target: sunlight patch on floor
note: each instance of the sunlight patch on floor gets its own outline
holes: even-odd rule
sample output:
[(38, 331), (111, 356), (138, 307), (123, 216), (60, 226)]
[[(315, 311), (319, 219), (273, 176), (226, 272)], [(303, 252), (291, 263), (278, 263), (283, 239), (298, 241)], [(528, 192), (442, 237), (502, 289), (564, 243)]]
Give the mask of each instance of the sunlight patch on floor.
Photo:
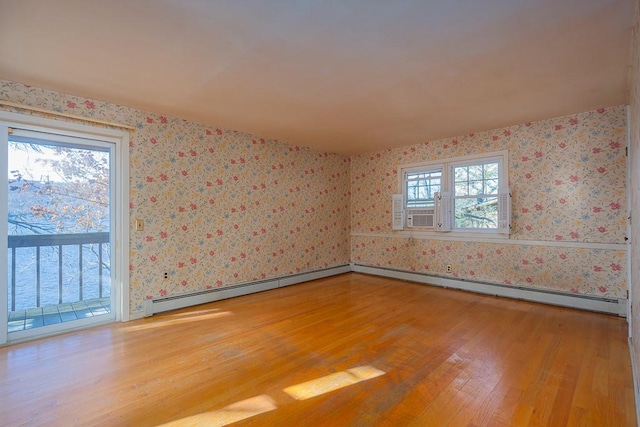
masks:
[[(156, 427), (176, 427), (225, 426), (264, 413), (272, 411), (278, 408), (274, 399), (267, 395), (262, 395), (236, 402), (218, 410), (210, 411), (176, 420)], [(370, 366), (359, 366), (289, 387), (283, 390), (296, 400), (304, 400), (364, 381), (384, 375), (386, 373)]]
[(272, 398), (266, 395), (261, 395), (255, 397), (240, 401), (227, 406), (219, 410), (207, 412), (178, 420), (164, 424), (157, 427), (181, 427), (220, 426), (225, 426), (278, 408)]
[(204, 320), (208, 320), (216, 318), (225, 317), (232, 315), (232, 312), (227, 311), (225, 312), (217, 312), (206, 314), (199, 314), (187, 317), (182, 315), (177, 315), (175, 318), (171, 317), (165, 317), (158, 319), (153, 319), (147, 323), (123, 327), (123, 330), (128, 331), (138, 331), (182, 324), (194, 322), (199, 322)]
[(304, 400), (342, 388), (364, 381), (384, 375), (384, 372), (370, 366), (359, 366), (309, 381), (292, 386), (283, 390), (292, 397), (298, 400)]

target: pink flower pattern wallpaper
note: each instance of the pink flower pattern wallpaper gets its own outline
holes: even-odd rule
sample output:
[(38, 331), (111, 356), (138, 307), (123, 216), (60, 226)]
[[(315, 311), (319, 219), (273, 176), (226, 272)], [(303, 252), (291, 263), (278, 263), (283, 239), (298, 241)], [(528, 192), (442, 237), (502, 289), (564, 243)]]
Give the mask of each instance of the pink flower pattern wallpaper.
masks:
[[(620, 106), (435, 141), (353, 157), (321, 152), (257, 136), (32, 87), (0, 80), (0, 99), (137, 127), (130, 141), (130, 219), (145, 219), (145, 231), (130, 233), (130, 313), (142, 313), (145, 300), (278, 277), (341, 265), (349, 262), (477, 281), (612, 298), (626, 298), (626, 253), (624, 247), (626, 228), (626, 111)], [(398, 192), (398, 165), (509, 149), (509, 178), (513, 199), (513, 230), (509, 241), (482, 242), (413, 238), (391, 231), (390, 217), (391, 195)], [(446, 264), (454, 265), (453, 273), (446, 273)], [(593, 243), (609, 246), (593, 248)]]
[[(626, 252), (624, 248), (626, 233), (626, 111), (624, 105), (579, 114), (413, 145), (406, 147), (353, 157), (351, 161), (352, 223), (352, 263), (426, 273), (440, 276), (612, 298), (626, 298)], [(398, 180), (399, 165), (470, 155), (501, 150), (509, 150), (509, 183), (512, 194), (512, 240), (523, 242), (519, 244), (500, 242), (485, 243), (444, 240), (412, 239), (410, 244), (405, 234), (391, 231), (391, 195), (400, 192)], [(590, 243), (619, 245), (620, 249), (588, 247)], [(446, 264), (453, 265), (453, 273), (446, 273)], [(554, 242), (565, 246), (547, 245), (543, 242)], [(398, 237), (388, 237), (392, 232)]]
[[(350, 247), (349, 224), (349, 158), (342, 156), (313, 150), (230, 130), (208, 126), (102, 102), (75, 97), (0, 80), (0, 99), (133, 126), (137, 129), (130, 135), (130, 217), (146, 221), (143, 232), (130, 231), (130, 313), (142, 312), (145, 300), (272, 278), (348, 264)], [(163, 279), (163, 272), (168, 272), (169, 279)]]

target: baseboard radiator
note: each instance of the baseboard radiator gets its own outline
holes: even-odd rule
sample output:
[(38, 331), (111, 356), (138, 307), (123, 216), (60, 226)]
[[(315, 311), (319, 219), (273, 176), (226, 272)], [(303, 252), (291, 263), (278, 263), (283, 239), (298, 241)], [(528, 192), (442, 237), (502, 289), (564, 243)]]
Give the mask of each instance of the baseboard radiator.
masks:
[(226, 287), (162, 298), (146, 300), (144, 310), (144, 316), (148, 317), (154, 314), (163, 312), (235, 297), (264, 291), (283, 287), (345, 273), (352, 271), (350, 264), (336, 267), (304, 273), (296, 274), (268, 280), (235, 285)]
[(456, 289), (497, 296), (530, 301), (591, 311), (614, 314), (623, 317), (627, 317), (627, 299), (609, 299), (573, 294), (563, 293), (546, 290), (503, 285), (449, 278), (386, 268), (355, 264), (351, 264), (351, 271), (403, 280), (442, 287)]
[(540, 289), (527, 288), (449, 278), (386, 268), (356, 264), (352, 264), (277, 278), (263, 281), (253, 282), (170, 297), (146, 300), (144, 310), (144, 316), (148, 317), (154, 314), (187, 307), (283, 287), (349, 272), (355, 272), (391, 278), (446, 288), (456, 289), (497, 296), (536, 302), (591, 311), (614, 314), (623, 317), (627, 317), (627, 299), (610, 299), (556, 292)]

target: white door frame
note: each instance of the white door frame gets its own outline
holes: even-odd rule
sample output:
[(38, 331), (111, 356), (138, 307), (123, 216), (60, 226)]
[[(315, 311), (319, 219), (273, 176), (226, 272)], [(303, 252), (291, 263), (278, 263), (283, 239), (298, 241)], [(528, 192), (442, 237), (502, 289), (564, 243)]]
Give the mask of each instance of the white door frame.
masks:
[[(104, 141), (115, 144), (112, 175), (115, 191), (113, 199), (115, 215), (113, 221), (113, 242), (112, 259), (113, 277), (112, 290), (114, 294), (115, 307), (112, 307), (116, 321), (129, 321), (129, 154), (129, 133), (125, 131), (87, 125), (15, 113), (0, 111), (0, 187), (4, 193), (8, 187), (8, 161), (7, 157), (8, 129), (13, 127), (22, 129), (70, 136), (85, 139)], [(7, 220), (7, 203), (0, 203), (0, 245), (0, 268), (0, 280), (7, 280), (7, 266), (8, 246), (7, 241), (8, 229)], [(8, 296), (6, 291), (0, 293), (0, 345), (28, 338), (28, 334), (24, 337), (20, 336), (14, 340), (14, 333), (8, 341), (7, 325), (8, 317)], [(47, 327), (53, 333), (59, 332), (56, 327)], [(59, 330), (69, 330), (69, 324), (65, 329), (62, 323)]]
[[(630, 108), (627, 104), (626, 109), (626, 171), (627, 175), (626, 186), (626, 193), (627, 209), (626, 214), (627, 218), (626, 225), (626, 233), (627, 237), (626, 244), (627, 266), (626, 264), (627, 276), (627, 310), (626, 317), (628, 324), (628, 337), (633, 338), (633, 326), (632, 311), (633, 295), (635, 291), (632, 272), (635, 265), (632, 257), (634, 254), (633, 246), (634, 247), (632, 227), (632, 196), (633, 192), (631, 170), (631, 155), (637, 151), (631, 145), (631, 113)], [(633, 307), (634, 311), (637, 308)], [(640, 420), (640, 414), (638, 416)]]

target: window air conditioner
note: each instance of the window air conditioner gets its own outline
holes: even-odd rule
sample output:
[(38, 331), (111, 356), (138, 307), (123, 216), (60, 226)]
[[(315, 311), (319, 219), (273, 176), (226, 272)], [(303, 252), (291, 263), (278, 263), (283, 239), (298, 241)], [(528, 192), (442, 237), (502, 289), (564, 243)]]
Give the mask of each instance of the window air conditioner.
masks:
[(407, 216), (407, 225), (409, 228), (420, 227), (434, 227), (435, 209), (431, 209), (427, 209), (415, 210), (408, 211)]

